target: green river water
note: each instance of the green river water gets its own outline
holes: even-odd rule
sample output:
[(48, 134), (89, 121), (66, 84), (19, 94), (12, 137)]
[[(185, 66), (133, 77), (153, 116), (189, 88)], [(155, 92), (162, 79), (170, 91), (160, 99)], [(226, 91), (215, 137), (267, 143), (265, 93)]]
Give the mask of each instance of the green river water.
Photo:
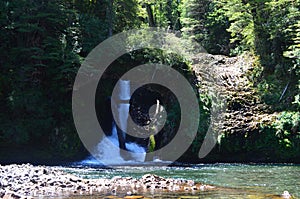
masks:
[[(168, 166), (122, 166), (112, 169), (108, 169), (88, 167), (63, 167), (62, 169), (68, 172), (84, 178), (111, 178), (115, 176), (139, 178), (148, 173), (158, 175), (167, 178), (189, 179), (206, 184), (214, 185), (218, 187), (218, 189), (211, 191), (205, 191), (193, 193), (141, 193), (144, 197), (153, 198), (217, 198), (221, 199), (240, 198), (283, 198), (279, 196), (285, 191), (287, 191), (295, 198), (300, 198), (300, 165), (282, 164), (278, 165), (270, 164), (256, 165), (258, 164), (200, 164), (202, 165), (179, 166), (170, 167)], [(71, 197), (80, 199), (113, 197), (111, 196), (96, 195), (98, 196), (85, 196)]]

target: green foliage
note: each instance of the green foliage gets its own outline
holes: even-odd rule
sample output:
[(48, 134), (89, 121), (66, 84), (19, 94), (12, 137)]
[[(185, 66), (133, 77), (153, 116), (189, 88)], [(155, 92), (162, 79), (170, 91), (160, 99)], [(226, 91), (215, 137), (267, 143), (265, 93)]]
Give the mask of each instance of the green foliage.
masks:
[(280, 162), (288, 162), (296, 160), (299, 158), (300, 146), (300, 116), (299, 112), (281, 112), (275, 120), (270, 123), (261, 124), (257, 131), (250, 132), (237, 134), (238, 133), (228, 133), (224, 134), (221, 140), (220, 150), (222, 154), (227, 156), (234, 155), (238, 155), (234, 158), (241, 158), (241, 160), (263, 161)]
[(210, 110), (212, 105), (212, 101), (211, 96), (210, 96), (206, 94), (199, 94), (199, 106), (200, 114), (198, 130), (197, 135), (193, 142), (191, 146), (191, 152), (195, 157), (198, 156), (198, 153), (203, 142), (205, 136), (208, 130), (208, 129), (210, 122)]
[(273, 124), (273, 127), (276, 131), (275, 136), (277, 137), (279, 145), (279, 149), (277, 149), (279, 154), (280, 155), (286, 158), (294, 158), (298, 156), (299, 156), (300, 148), (300, 113), (298, 112), (284, 112), (280, 113), (277, 119)]
[(208, 52), (214, 54), (222, 54), (229, 55), (230, 53), (230, 34), (227, 30), (229, 27), (229, 20), (224, 9), (222, 9), (222, 4), (218, 1), (212, 1), (209, 5), (209, 11), (206, 16), (205, 26), (207, 30), (207, 34), (205, 35), (205, 39), (201, 42), (204, 47), (207, 51)]
[(191, 38), (191, 39), (201, 43), (202, 39), (203, 41), (207, 32), (205, 25), (206, 15), (208, 8), (209, 1), (207, 0), (185, 0), (181, 2), (181, 10), (182, 14), (181, 15), (181, 19), (183, 26), (182, 30), (185, 36)]
[(218, 8), (213, 13), (219, 13), (227, 17), (230, 24), (227, 30), (231, 35), (230, 41), (233, 46), (231, 53), (234, 55), (239, 54), (247, 50), (254, 50), (254, 23), (253, 18), (251, 12), (251, 5), (248, 3), (244, 4), (242, 0), (237, 0), (231, 1), (224, 0), (220, 1), (217, 1), (216, 4)]
[(81, 55), (86, 56), (92, 49), (96, 47), (96, 45), (103, 41), (107, 38), (108, 34), (108, 25), (102, 17), (102, 19), (96, 16), (91, 15), (83, 13), (79, 13), (81, 14), (78, 17), (78, 27), (74, 27), (75, 31), (75, 34), (79, 34), (74, 36), (79, 39), (78, 40), (78, 48), (77, 48)]
[[(278, 31), (281, 29), (284, 37), (286, 40), (287, 45), (284, 50), (285, 50), (284, 54), (282, 54), (286, 57), (293, 59), (297, 58), (298, 60), (300, 57), (300, 32), (299, 34), (300, 26), (300, 10), (299, 5), (300, 7), (300, 1), (282, 0), (277, 2), (278, 1), (271, 2), (269, 3), (271, 8), (272, 8), (272, 11), (276, 12), (276, 19), (278, 19), (274, 22), (274, 26), (278, 28), (275, 29)], [(280, 10), (280, 12), (277, 11)]]
[[(237, 0), (231, 1), (224, 0), (216, 2), (218, 8), (214, 11), (226, 16), (230, 23), (228, 30), (231, 34), (231, 52), (233, 55), (242, 53), (245, 51), (252, 51), (259, 59), (259, 63), (264, 69), (264, 73), (262, 74), (258, 88), (261, 92), (262, 98), (265, 102), (274, 106), (276, 110), (283, 110), (290, 106), (293, 110), (292, 102), (295, 98), (294, 104), (297, 105), (296, 97), (299, 92), (297, 84), (299, 79), (299, 30), (299, 19), (300, 15), (299, 8), (299, 1), (284, 0), (276, 1), (245, 1)], [(287, 91), (284, 90), (287, 85)]]
[(287, 137), (288, 136), (292, 135), (296, 135), (296, 137), (300, 138), (299, 136), (300, 134), (300, 113), (298, 112), (283, 112), (279, 114), (278, 118), (273, 124), (273, 125), (276, 130), (276, 135), (277, 137), (282, 139)]
[(137, 0), (115, 0), (114, 3), (114, 13), (115, 17), (114, 24), (114, 32), (118, 33), (119, 32), (130, 29), (134, 28), (138, 28), (141, 24), (142, 23), (137, 16), (140, 11), (140, 8)]
[(71, 108), (66, 99), (70, 99), (70, 95), (73, 81), (79, 64), (79, 58), (75, 50), (76, 39), (73, 35), (73, 25), (76, 19), (73, 11), (68, 9), (68, 6), (59, 0), (51, 1), (24, 1), (17, 2), (6, 2), (4, 7), (1, 7), (1, 23), (5, 24), (1, 32), (2, 35), (5, 40), (5, 45), (0, 48), (5, 53), (1, 55), (1, 69), (6, 76), (1, 76), (1, 96), (0, 96), (3, 107), (1, 113), (1, 130), (3, 134), (2, 138), (8, 143), (17, 144), (28, 144), (41, 145), (48, 144), (49, 137), (55, 128), (65, 128), (75, 130), (71, 122), (67, 123), (61, 122), (70, 116)]
[(222, 54), (229, 55), (230, 45), (230, 34), (227, 30), (229, 27), (229, 21), (226, 10), (223, 8), (223, 4), (218, 1), (198, 0), (185, 0), (181, 2), (180, 8), (181, 14), (181, 19), (183, 27), (181, 29), (184, 37), (189, 39), (194, 42), (197, 42), (203, 46), (209, 53), (218, 54)]
[(153, 152), (155, 149), (155, 139), (154, 135), (150, 135), (149, 140), (149, 145), (148, 150), (149, 152)]
[[(275, 67), (279, 64), (286, 71), (295, 70), (291, 63), (292, 62), (296, 63), (299, 58), (299, 22), (300, 13), (299, 10), (299, 1), (284, 0), (278, 1), (247, 1), (235, 0), (233, 1), (224, 0), (215, 2), (215, 9), (211, 15), (225, 19), (224, 17), (228, 18), (229, 24), (227, 31), (231, 33), (231, 52), (233, 55), (242, 53), (245, 51), (253, 51), (260, 57), (260, 61), (266, 72), (269, 74), (275, 72)], [(286, 61), (286, 57), (292, 59)]]
[[(138, 8), (137, 13), (140, 19), (144, 25), (145, 27), (145, 23), (147, 23), (148, 21), (149, 26), (151, 26), (150, 24), (155, 27), (162, 27), (173, 31), (182, 29), (181, 28), (180, 14), (179, 7), (179, 1), (175, 0), (157, 0), (159, 1), (148, 0), (146, 1), (138, 0)], [(153, 20), (154, 21), (150, 22), (149, 21)]]
[(258, 84), (256, 86), (261, 98), (266, 104), (270, 105), (274, 111), (295, 110), (299, 107), (297, 103), (297, 94), (299, 93), (297, 75), (295, 75), (289, 71), (285, 71), (284, 69), (289, 63), (288, 61), (285, 66), (283, 66), (278, 64), (275, 68), (274, 74), (265, 75), (261, 72), (259, 77), (257, 80)]

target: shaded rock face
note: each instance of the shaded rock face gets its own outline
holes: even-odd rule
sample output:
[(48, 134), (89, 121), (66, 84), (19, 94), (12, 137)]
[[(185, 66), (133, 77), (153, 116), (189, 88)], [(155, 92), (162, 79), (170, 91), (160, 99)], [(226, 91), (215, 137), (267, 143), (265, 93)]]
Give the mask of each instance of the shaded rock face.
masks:
[[(162, 130), (155, 134), (155, 151), (167, 145), (173, 138), (176, 134), (180, 123), (180, 107), (178, 101), (172, 91), (165, 87), (159, 85), (153, 84), (149, 84), (141, 87), (136, 90), (131, 97), (130, 102), (130, 108), (129, 112), (132, 119), (136, 124), (139, 127), (137, 128), (130, 129), (131, 134), (140, 134), (140, 128), (149, 132), (148, 138), (142, 138), (130, 136), (128, 133), (126, 136), (126, 142), (134, 142), (148, 149), (149, 142), (149, 138), (150, 134), (153, 134), (153, 129), (149, 128), (148, 124), (151, 122), (155, 123), (156, 118), (150, 117), (149, 112), (150, 107), (159, 103), (159, 105), (163, 106), (167, 114), (167, 120)], [(99, 121), (101, 126), (105, 132), (106, 136), (110, 136), (111, 134), (113, 118), (112, 113), (110, 107), (110, 101), (109, 96), (104, 96), (105, 101), (99, 101), (96, 107)], [(132, 81), (131, 84), (135, 84)]]
[[(145, 129), (148, 124), (150, 123), (153, 118), (150, 117), (149, 112), (150, 107), (156, 104), (157, 100), (162, 101), (160, 93), (154, 89), (150, 90), (151, 86), (145, 86), (138, 89), (137, 90), (133, 95), (130, 101), (130, 115), (135, 123), (140, 127), (143, 128), (148, 131), (150, 136), (150, 129)], [(136, 142), (146, 148), (148, 148), (149, 138), (138, 138), (128, 135), (127, 134), (127, 139), (130, 141)], [(134, 129), (130, 129), (132, 130), (139, 134), (139, 129), (135, 128)]]
[[(266, 118), (267, 120), (272, 118), (266, 116), (270, 113), (268, 106), (261, 101), (258, 94), (253, 87), (253, 82), (247, 74), (253, 69), (253, 60), (249, 57), (228, 57), (220, 55), (215, 55), (203, 54), (196, 58), (195, 57), (193, 68), (199, 81), (200, 90), (206, 92), (208, 89), (213, 88), (215, 92), (222, 96), (226, 106), (225, 120), (220, 122), (222, 132), (234, 133), (242, 131), (249, 131), (257, 129), (257, 124), (261, 119)], [(208, 75), (212, 76), (213, 82), (209, 82), (207, 78)]]
[[(140, 128), (144, 128), (149, 134), (148, 136), (153, 133), (156, 129), (152, 129), (147, 126), (150, 122), (157, 124), (156, 118), (150, 117), (149, 112), (151, 106), (159, 104), (159, 105), (164, 107), (167, 114), (172, 112), (178, 111), (177, 109), (179, 106), (176, 97), (170, 90), (164, 87), (158, 85), (152, 84), (154, 85), (148, 85), (140, 88), (135, 92), (130, 101), (130, 114), (134, 121), (138, 124)], [(178, 127), (180, 115), (179, 113), (176, 117), (170, 117), (170, 115), (167, 116), (167, 121), (164, 126), (160, 131), (155, 134), (155, 151), (163, 147), (169, 143), (173, 138), (176, 134), (176, 131)], [(129, 140), (133, 140), (139, 143), (146, 144), (146, 147), (148, 147), (149, 138), (148, 137), (144, 143), (142, 139), (140, 139), (129, 136), (128, 137)], [(138, 134), (139, 129), (131, 129)], [(169, 126), (171, 122), (177, 124), (173, 126)]]
[[(180, 112), (175, 114), (179, 109), (176, 105), (176, 98), (169, 90), (162, 87), (158, 87), (154, 85), (149, 85), (151, 86), (142, 87), (130, 101), (130, 114), (133, 120), (143, 129), (153, 118), (150, 118), (148, 113), (149, 109), (152, 105), (156, 104), (157, 100), (167, 109), (174, 114), (169, 116), (168, 121), (164, 127), (164, 129), (155, 136), (155, 148), (158, 149), (168, 144), (176, 134), (180, 118)], [(151, 50), (140, 50), (133, 53), (133, 56), (128, 54), (119, 58), (110, 65), (106, 70), (98, 84), (95, 102), (95, 105), (98, 119), (100, 123), (107, 135), (111, 135), (111, 125), (112, 121), (111, 110), (107, 110), (110, 106), (106, 99), (109, 98), (116, 83), (124, 74), (126, 72), (132, 69), (136, 66), (149, 63), (155, 63), (159, 60), (156, 59), (157, 55), (163, 56), (161, 51)], [(170, 55), (171, 63), (163, 63), (171, 66), (182, 74), (187, 77), (188, 81), (197, 79), (196, 78), (189, 69), (189, 66), (183, 62), (183, 59), (174, 55)], [(136, 142), (145, 147), (147, 147), (149, 143), (149, 139), (143, 139), (134, 137), (127, 135), (126, 140)], [(134, 84), (134, 80), (130, 80), (130, 84)], [(149, 71), (146, 70), (142, 72), (148, 73)], [(132, 129), (134, 130), (139, 131), (138, 129)]]
[[(261, 101), (259, 95), (253, 85), (253, 80), (250, 75), (254, 69), (254, 59), (249, 56), (228, 57), (220, 55), (200, 54), (194, 58), (193, 69), (198, 80), (199, 89), (199, 93), (211, 95), (211, 96), (218, 95), (226, 109), (219, 118), (211, 121), (216, 128), (220, 139), (219, 146), (220, 152), (214, 152), (219, 154), (225, 151), (232, 150), (233, 153), (238, 152), (243, 154), (243, 148), (234, 149), (234, 143), (236, 142), (243, 142), (254, 143), (260, 135), (259, 130), (261, 124), (270, 124), (275, 119), (277, 114), (271, 112), (269, 107)], [(234, 156), (235, 161), (239, 161), (244, 160)], [(251, 160), (246, 157), (244, 157), (245, 162)], [(243, 143), (240, 143), (239, 146), (243, 146)], [(220, 102), (217, 102), (220, 106)]]
[[(133, 93), (129, 102), (130, 104), (130, 108), (129, 113), (132, 119), (136, 124), (139, 127), (131, 129), (130, 128), (131, 134), (140, 134), (140, 128), (149, 132), (148, 138), (144, 138), (134, 137), (128, 134), (126, 134), (125, 142), (133, 142), (137, 143), (147, 149), (149, 144), (149, 138), (150, 134), (152, 134), (154, 130), (149, 128), (148, 124), (151, 122), (155, 123), (156, 122), (154, 117), (150, 117), (149, 112), (151, 106), (159, 104), (164, 107), (167, 113), (178, 112), (179, 105), (175, 95), (168, 89), (162, 86), (152, 84), (150, 85), (142, 86)], [(155, 150), (162, 148), (170, 142), (176, 134), (180, 119), (180, 109), (178, 115), (167, 116), (167, 121), (163, 129), (155, 135)], [(98, 114), (98, 119), (103, 130), (107, 136), (112, 135), (112, 125), (114, 120), (111, 109), (111, 102), (109, 97), (105, 97), (104, 102), (100, 102), (103, 104), (98, 105), (99, 109)], [(118, 127), (116, 128), (120, 131)]]
[(124, 195), (130, 195), (140, 193), (145, 193), (153, 191), (157, 192), (164, 191), (203, 191), (213, 189), (215, 188), (213, 186), (203, 185), (190, 180), (168, 179), (156, 175), (146, 174), (140, 179), (136, 179), (131, 177), (115, 177), (111, 179), (83, 179), (67, 173), (65, 173), (58, 169), (41, 166), (36, 167), (28, 164), (14, 165), (0, 166), (0, 198), (26, 198), (47, 196), (52, 197), (76, 195), (94, 195), (101, 194)]

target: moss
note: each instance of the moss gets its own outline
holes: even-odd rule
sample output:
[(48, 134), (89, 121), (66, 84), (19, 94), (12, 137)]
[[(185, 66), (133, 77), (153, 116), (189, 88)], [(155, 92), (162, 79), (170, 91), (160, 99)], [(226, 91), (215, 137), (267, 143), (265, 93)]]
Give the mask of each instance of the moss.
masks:
[(150, 135), (149, 140), (149, 145), (148, 150), (149, 152), (153, 152), (155, 149), (156, 142), (155, 144), (155, 139), (154, 135)]

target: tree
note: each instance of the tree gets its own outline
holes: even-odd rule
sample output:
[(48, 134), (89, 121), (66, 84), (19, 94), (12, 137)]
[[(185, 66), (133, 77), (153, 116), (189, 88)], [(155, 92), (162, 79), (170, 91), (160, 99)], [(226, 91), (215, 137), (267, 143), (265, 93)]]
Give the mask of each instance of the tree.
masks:
[(134, 28), (136, 28), (140, 27), (141, 23), (140, 18), (138, 17), (140, 10), (137, 0), (115, 0), (114, 3), (114, 28), (113, 32), (116, 33), (122, 32), (122, 31)]
[(230, 34), (227, 30), (229, 27), (229, 20), (226, 12), (222, 3), (218, 1), (204, 0), (186, 0), (181, 2), (181, 20), (183, 25), (182, 30), (184, 37), (191, 39), (201, 44), (209, 53), (218, 54), (224, 54), (229, 55), (230, 43), (229, 45)]
[(205, 25), (207, 32), (204, 39), (201, 43), (207, 51), (208, 52), (214, 54), (219, 54), (230, 55), (230, 49), (234, 47), (230, 44), (230, 33), (226, 30), (228, 30), (230, 25), (229, 20), (225, 13), (225, 11), (222, 7), (222, 3), (219, 1), (211, 1), (209, 4), (208, 9), (208, 13), (206, 14)]
[(182, 30), (185, 35), (196, 41), (200, 43), (204, 40), (206, 33), (207, 35), (207, 30), (205, 25), (206, 21), (206, 16), (208, 11), (209, 5), (209, 0), (184, 0), (181, 5), (182, 19), (181, 19), (183, 27)]
[(255, 41), (254, 32), (254, 23), (251, 11), (251, 7), (249, 3), (244, 4), (242, 0), (235, 0), (231, 1), (227, 0), (223, 0), (219, 1), (215, 1), (217, 9), (214, 11), (214, 15), (219, 15), (220, 14), (226, 17), (229, 21), (227, 31), (231, 34), (230, 41), (232, 46), (231, 53), (234, 55), (249, 50), (249, 51), (254, 50), (254, 39)]
[[(5, 140), (12, 143), (25, 144), (34, 143), (38, 145), (44, 143), (49, 143), (49, 139), (62, 139), (77, 136), (69, 132), (74, 131), (70, 116), (71, 112), (71, 108), (66, 99), (70, 99), (73, 79), (79, 65), (79, 59), (75, 52), (76, 37), (73, 36), (72, 24), (74, 23), (74, 14), (63, 1), (59, 0), (48, 1), (44, 0), (22, 0), (17, 2), (2, 1), (3, 7), (1, 5), (1, 23), (5, 25), (2, 27), (1, 34), (6, 41), (4, 46), (1, 46), (1, 50), (6, 53), (1, 55), (1, 67), (7, 78), (0, 80), (0, 84), (2, 92), (1, 99), (5, 108), (5, 112), (1, 112), (1, 128)], [(72, 148), (71, 142), (64, 142), (58, 147), (64, 147), (67, 143)], [(58, 128), (59, 135), (52, 134)], [(79, 143), (74, 141), (73, 146)], [(60, 142), (52, 142), (59, 145)]]
[(149, 27), (163, 27), (169, 30), (176, 31), (176, 30), (180, 30), (182, 26), (180, 19), (180, 14), (181, 14), (179, 9), (180, 3), (180, 1), (176, 0), (166, 0), (152, 1), (154, 0), (143, 1), (139, 0), (139, 4), (140, 8), (139, 10), (141, 19), (146, 18)]

